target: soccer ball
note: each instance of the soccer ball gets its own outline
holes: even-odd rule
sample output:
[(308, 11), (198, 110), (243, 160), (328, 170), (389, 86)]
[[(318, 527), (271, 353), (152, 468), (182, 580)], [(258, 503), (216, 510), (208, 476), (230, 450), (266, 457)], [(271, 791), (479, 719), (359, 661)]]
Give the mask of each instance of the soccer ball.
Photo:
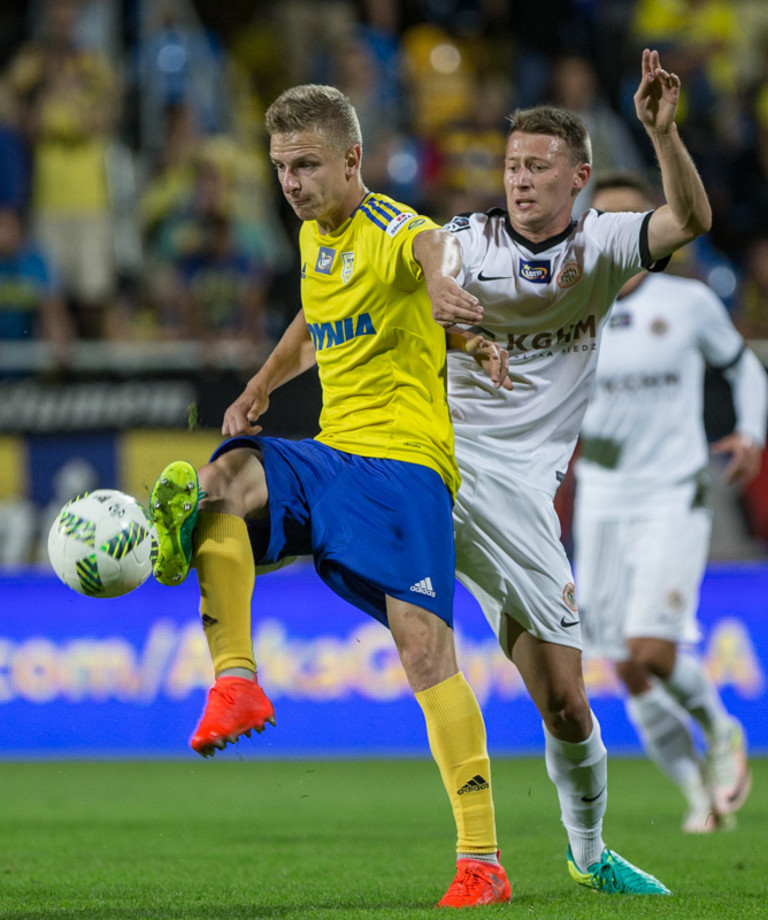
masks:
[(141, 585), (150, 576), (157, 549), (155, 527), (144, 508), (131, 496), (114, 489), (99, 489), (74, 498), (62, 508), (51, 527), (48, 537), (48, 554), (53, 569), (64, 584), (81, 594), (91, 597), (114, 598), (128, 593)]

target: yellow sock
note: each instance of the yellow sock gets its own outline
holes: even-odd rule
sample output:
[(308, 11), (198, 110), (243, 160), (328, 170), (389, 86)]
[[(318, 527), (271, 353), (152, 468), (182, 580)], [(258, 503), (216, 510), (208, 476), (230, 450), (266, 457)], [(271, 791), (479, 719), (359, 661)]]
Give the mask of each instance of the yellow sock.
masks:
[(195, 534), (194, 564), (196, 568), (201, 592), (200, 610), (216, 676), (226, 669), (236, 667), (256, 671), (253, 649), (251, 621), (251, 605), (255, 576), (255, 568), (251, 546), (244, 520), (234, 515), (200, 511)]
[(497, 847), (494, 808), (491, 790), (490, 761), (487, 753), (485, 728), (482, 714), (473, 692), (460, 671), (455, 675), (426, 690), (415, 694), (425, 716), (430, 748), (437, 764), (450, 799), (457, 827), (457, 849), (458, 853), (495, 854)]

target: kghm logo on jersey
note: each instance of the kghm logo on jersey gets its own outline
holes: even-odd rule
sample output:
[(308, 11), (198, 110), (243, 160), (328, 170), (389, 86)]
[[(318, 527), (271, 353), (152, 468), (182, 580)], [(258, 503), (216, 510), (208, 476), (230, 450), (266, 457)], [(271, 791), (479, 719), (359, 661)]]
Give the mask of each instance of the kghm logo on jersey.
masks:
[(568, 262), (561, 269), (557, 276), (556, 282), (559, 287), (565, 289), (573, 286), (579, 282), (583, 275), (583, 270), (581, 265), (577, 262)]
[(347, 284), (352, 276), (354, 270), (355, 252), (341, 252), (342, 267), (341, 278), (343, 284)]
[[(571, 351), (587, 351), (596, 349), (597, 323), (595, 315), (591, 314), (578, 322), (567, 327), (562, 327), (556, 331), (544, 330), (534, 333), (513, 334), (509, 332), (507, 340), (507, 349), (511, 355), (532, 351), (545, 351), (554, 347), (558, 348), (564, 352)], [(585, 337), (590, 341), (584, 342)]]
[(521, 278), (532, 283), (539, 284), (548, 284), (551, 274), (551, 260), (534, 261), (528, 260), (520, 260), (519, 273)]
[(371, 319), (370, 314), (366, 312), (353, 317), (348, 317), (335, 321), (319, 323), (307, 323), (308, 329), (314, 345), (317, 351), (342, 344), (358, 337), (368, 335), (375, 335), (376, 331)]
[(333, 263), (336, 253), (334, 249), (326, 247), (320, 247), (318, 253), (315, 269), (315, 272), (330, 275)]
[(676, 371), (665, 371), (657, 373), (645, 372), (620, 376), (606, 377), (599, 380), (597, 386), (608, 395), (619, 393), (635, 394), (639, 395), (645, 391), (658, 391), (665, 388), (675, 388), (680, 386), (680, 374)]

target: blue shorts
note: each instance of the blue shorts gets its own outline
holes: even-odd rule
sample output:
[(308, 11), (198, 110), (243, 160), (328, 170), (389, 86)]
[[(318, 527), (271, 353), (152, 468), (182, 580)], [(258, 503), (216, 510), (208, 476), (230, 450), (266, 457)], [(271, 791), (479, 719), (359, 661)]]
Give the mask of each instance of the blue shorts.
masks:
[(387, 626), (385, 594), (431, 611), (452, 627), (455, 568), (451, 494), (440, 476), (429, 467), (397, 460), (364, 457), (339, 451), (312, 439), (294, 441), (270, 437), (242, 436), (225, 441), (213, 454), (212, 460), (237, 447), (261, 450), (269, 494), (269, 518), (247, 522), (256, 564), (271, 564), (289, 556), (312, 555), (318, 574), (334, 592)]

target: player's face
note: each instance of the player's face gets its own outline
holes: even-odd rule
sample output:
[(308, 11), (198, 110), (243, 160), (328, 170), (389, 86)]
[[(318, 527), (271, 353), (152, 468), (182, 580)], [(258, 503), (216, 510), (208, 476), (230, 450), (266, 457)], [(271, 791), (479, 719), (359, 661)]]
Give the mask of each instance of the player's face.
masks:
[(565, 229), (570, 221), (573, 201), (576, 195), (588, 181), (591, 170), (587, 163), (574, 164), (567, 146), (561, 138), (550, 135), (515, 132), (508, 139), (505, 163), (504, 182), (510, 221), (514, 229), (531, 241), (539, 242), (557, 235)]
[(359, 170), (361, 149), (357, 145), (342, 154), (331, 149), (314, 130), (301, 132), (273, 135), (270, 142), (270, 156), (286, 199), (300, 219), (317, 221), (321, 232), (326, 233), (335, 229), (348, 218), (360, 200)]

